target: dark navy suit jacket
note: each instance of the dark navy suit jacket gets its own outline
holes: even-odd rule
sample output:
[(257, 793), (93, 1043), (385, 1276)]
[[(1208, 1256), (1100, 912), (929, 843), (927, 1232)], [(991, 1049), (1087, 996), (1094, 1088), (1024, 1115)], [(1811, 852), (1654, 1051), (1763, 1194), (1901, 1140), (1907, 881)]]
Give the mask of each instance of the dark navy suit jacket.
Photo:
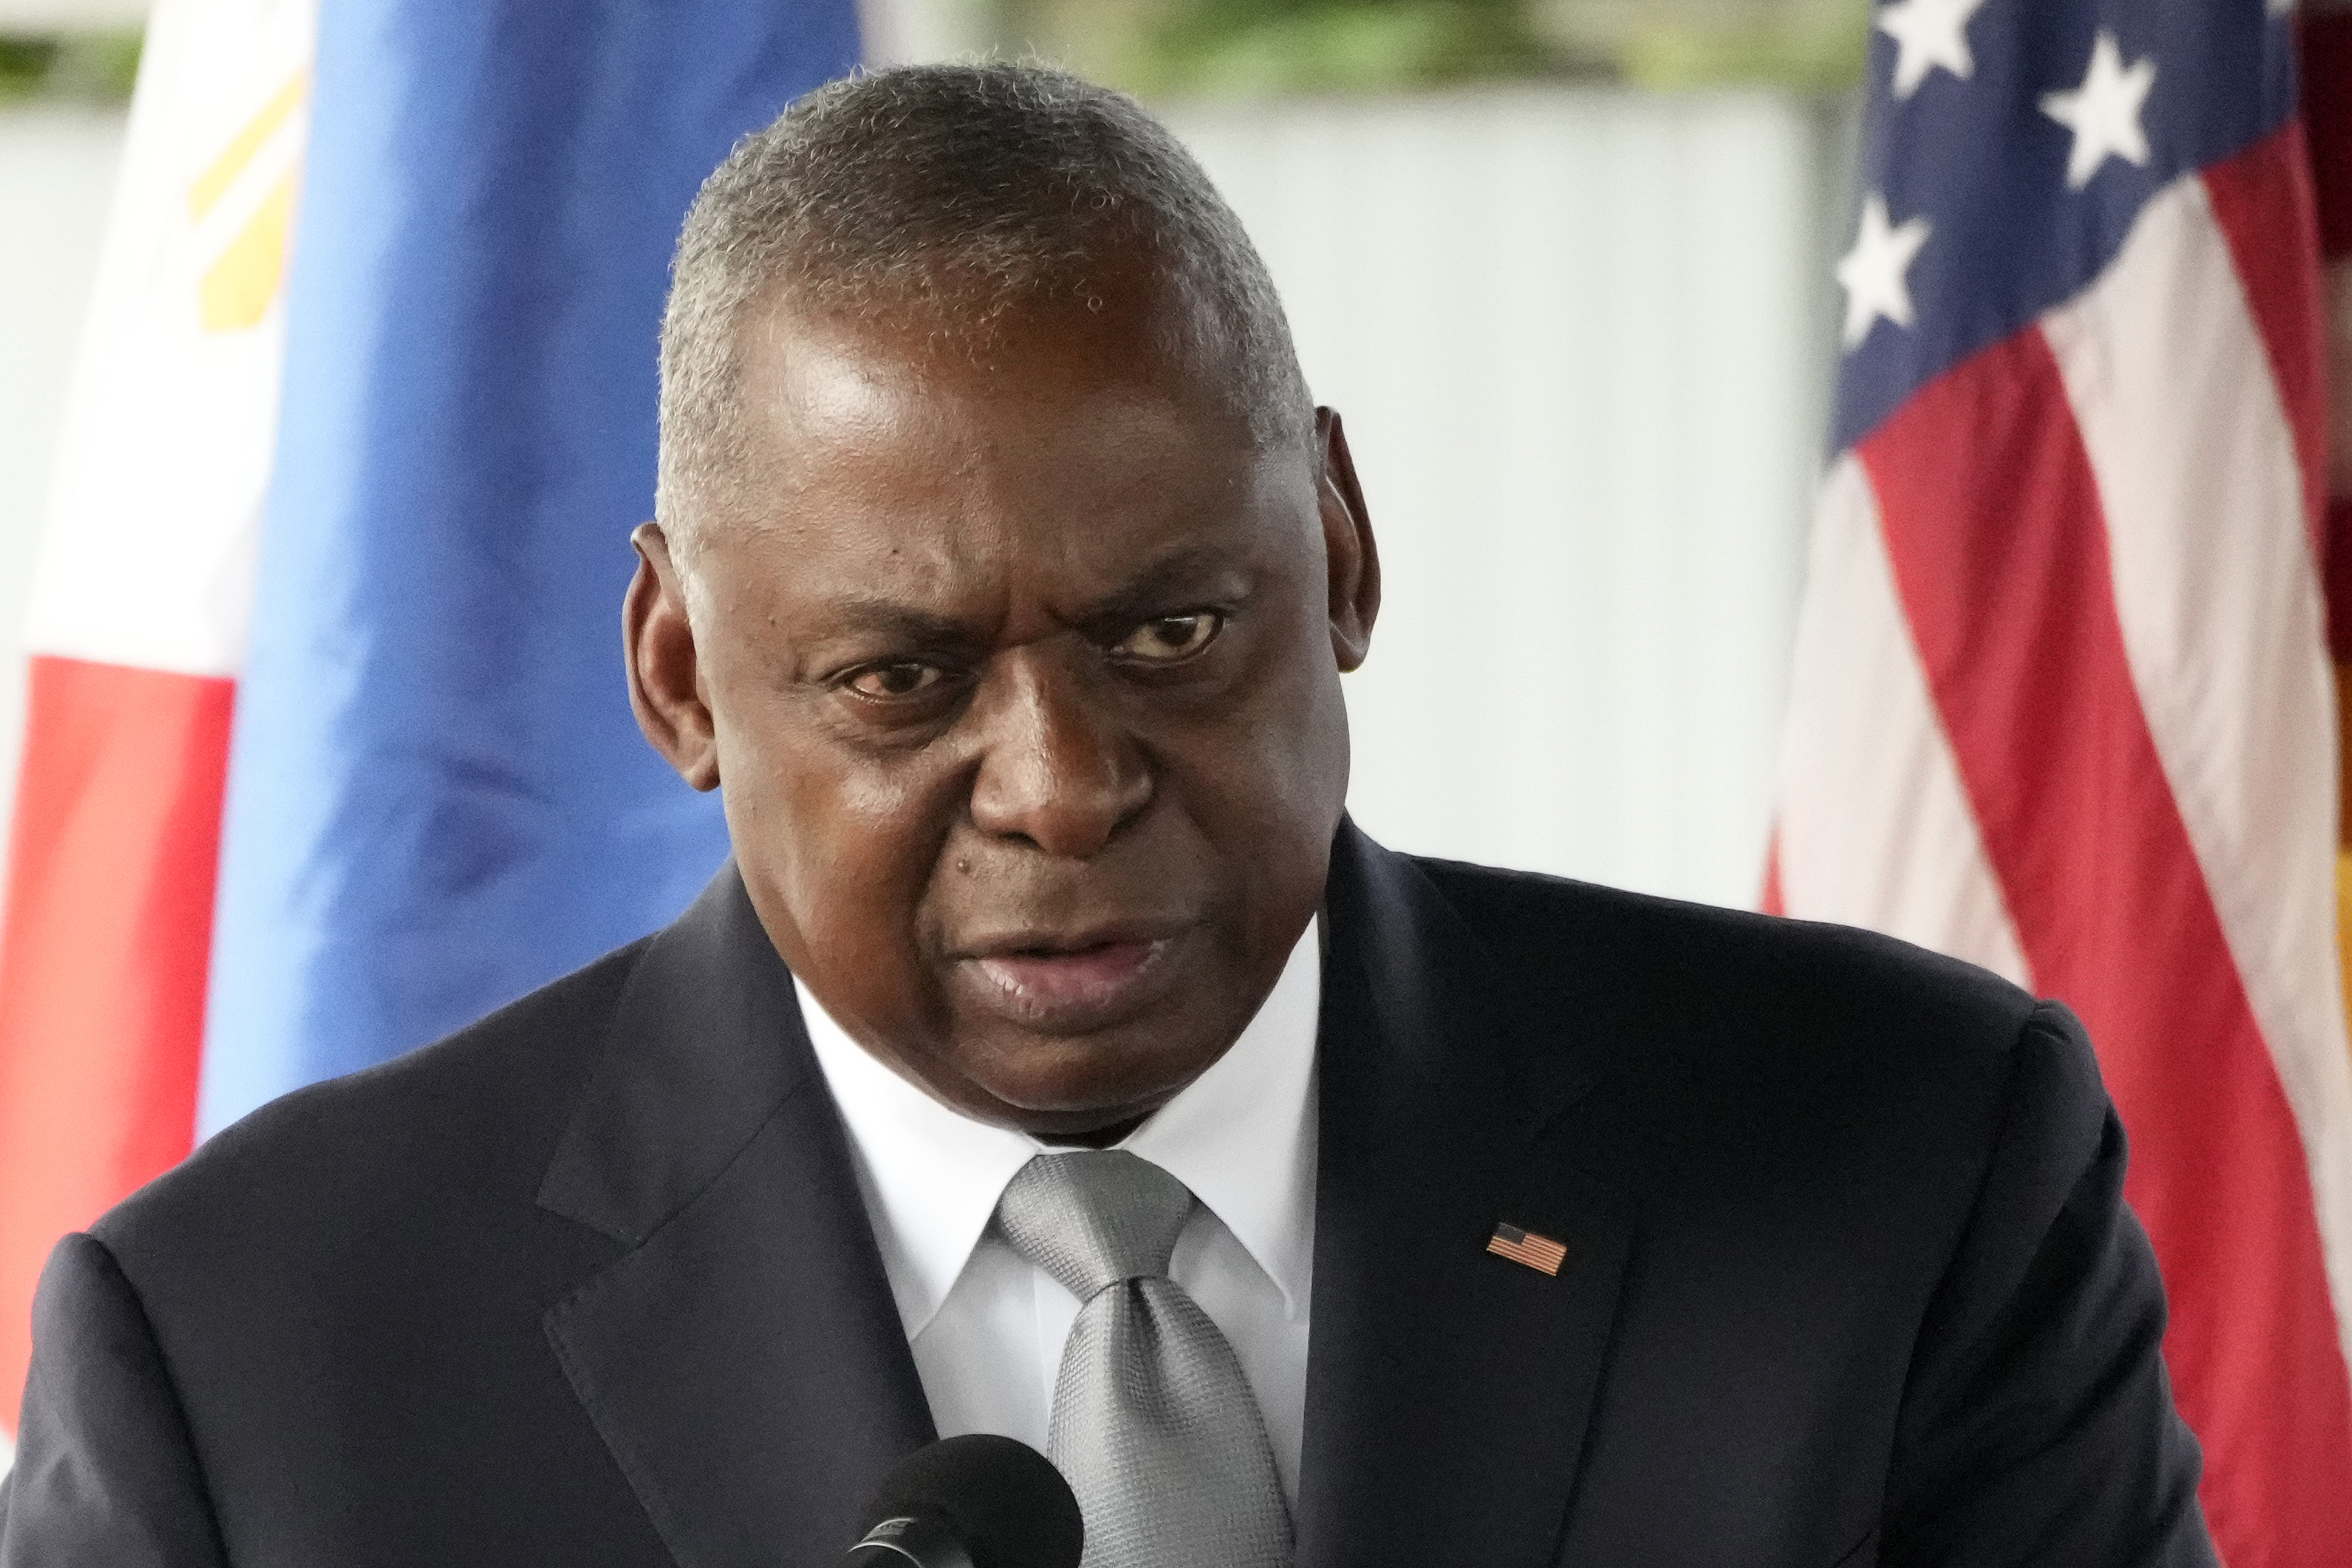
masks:
[[(2200, 1463), (2158, 1359), (2165, 1309), (2147, 1239), (2121, 1199), (2125, 1143), (2078, 1023), (1988, 975), (1874, 936), (1388, 853), (1347, 827), (1334, 847), (1319, 1053), (1320, 1158), (1298, 1561), (1302, 1568), (1455, 1563), (1625, 1568), (2211, 1564), (2194, 1491)], [(876, 1479), (933, 1431), (830, 1103), (780, 963), (730, 866), (680, 921), (424, 1051), (268, 1106), (58, 1249), (42, 1284), (17, 1467), (0, 1494), (0, 1567), (816, 1568), (835, 1563)], [(1498, 1221), (1566, 1243), (1556, 1278), (1484, 1250)]]

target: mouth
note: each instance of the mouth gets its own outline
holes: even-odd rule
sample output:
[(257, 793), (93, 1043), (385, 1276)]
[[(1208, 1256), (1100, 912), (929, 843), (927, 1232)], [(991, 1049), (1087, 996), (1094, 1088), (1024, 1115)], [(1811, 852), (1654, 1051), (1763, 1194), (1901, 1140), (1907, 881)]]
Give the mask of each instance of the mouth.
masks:
[(965, 958), (999, 1009), (1028, 1026), (1055, 1032), (1098, 1028), (1147, 999), (1169, 967), (1181, 934), (1139, 931), (1108, 931), (1066, 937), (1027, 935), (979, 945)]

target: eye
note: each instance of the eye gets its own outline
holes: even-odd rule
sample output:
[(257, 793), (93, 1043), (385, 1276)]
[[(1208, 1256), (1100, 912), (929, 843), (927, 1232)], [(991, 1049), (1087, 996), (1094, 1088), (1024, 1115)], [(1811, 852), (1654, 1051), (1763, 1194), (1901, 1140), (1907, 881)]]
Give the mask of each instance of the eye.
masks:
[(851, 676), (845, 685), (860, 696), (882, 700), (902, 699), (928, 690), (945, 677), (939, 666), (915, 662), (903, 662), (866, 667)]
[(1221, 631), (1224, 616), (1214, 611), (1200, 611), (1150, 620), (1137, 627), (1111, 649), (1113, 655), (1146, 664), (1171, 664), (1191, 657), (1204, 649)]

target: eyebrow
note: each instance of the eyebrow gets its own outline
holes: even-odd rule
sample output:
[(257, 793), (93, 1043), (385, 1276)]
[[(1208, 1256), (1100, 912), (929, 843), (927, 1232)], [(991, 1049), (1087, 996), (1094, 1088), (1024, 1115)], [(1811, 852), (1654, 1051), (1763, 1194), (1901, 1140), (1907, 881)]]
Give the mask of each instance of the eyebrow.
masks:
[(980, 643), (968, 626), (954, 620), (919, 611), (894, 601), (877, 599), (856, 599), (827, 604), (824, 615), (829, 633), (866, 636), (916, 647), (971, 649)]
[(1188, 545), (1177, 549), (1152, 564), (1115, 592), (1082, 610), (1075, 623), (1090, 627), (1135, 623), (1167, 612), (1172, 601), (1202, 592), (1205, 581), (1219, 573), (1236, 574), (1239, 569), (1226, 550), (1202, 545)]
[[(1203, 581), (1216, 573), (1236, 570), (1224, 551), (1201, 545), (1186, 545), (1156, 560), (1117, 591), (1082, 608), (1069, 624), (1092, 631), (1139, 622), (1166, 611), (1174, 601), (1201, 592)], [(887, 599), (855, 598), (828, 604), (824, 616), (829, 632), (881, 639), (910, 647), (977, 651), (983, 642), (966, 623)]]

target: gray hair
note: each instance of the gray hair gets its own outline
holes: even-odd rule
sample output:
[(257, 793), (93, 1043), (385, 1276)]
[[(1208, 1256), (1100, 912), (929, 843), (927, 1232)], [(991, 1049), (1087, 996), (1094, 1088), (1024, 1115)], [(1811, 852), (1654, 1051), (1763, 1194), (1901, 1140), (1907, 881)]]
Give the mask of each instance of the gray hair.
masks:
[(1026, 299), (1092, 298), (1107, 256), (1139, 246), (1185, 308), (1169, 350), (1214, 370), (1220, 389), (1262, 445), (1309, 439), (1314, 413), (1276, 287), (1241, 225), (1195, 160), (1136, 101), (1061, 71), (1024, 63), (905, 67), (838, 80), (803, 97), (772, 125), (744, 139), (704, 183), (683, 225), (662, 332), (658, 514), (667, 526), (721, 497), (750, 458), (738, 410), (742, 319), (752, 307), (783, 301), (831, 314), (922, 310), (943, 333), (983, 343), (1007, 311)]

